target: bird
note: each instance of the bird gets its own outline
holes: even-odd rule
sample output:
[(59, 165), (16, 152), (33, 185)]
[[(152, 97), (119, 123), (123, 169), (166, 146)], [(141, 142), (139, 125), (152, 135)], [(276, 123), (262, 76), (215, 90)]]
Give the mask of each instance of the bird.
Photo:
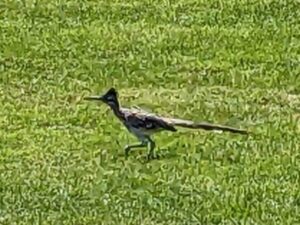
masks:
[(84, 100), (93, 101), (100, 101), (106, 104), (110, 107), (114, 114), (121, 122), (126, 127), (128, 131), (132, 133), (141, 142), (134, 144), (126, 145), (124, 149), (126, 159), (129, 155), (129, 152), (133, 149), (143, 147), (147, 147), (148, 149), (147, 159), (149, 160), (157, 158), (154, 155), (154, 150), (156, 146), (152, 138), (152, 135), (161, 131), (166, 131), (175, 132), (177, 131), (176, 127), (179, 127), (195, 129), (213, 130), (226, 131), (241, 134), (248, 134), (248, 130), (239, 129), (228, 126), (221, 125), (204, 122), (194, 122), (190, 120), (181, 119), (164, 117), (145, 111), (138, 107), (131, 108), (127, 108), (121, 107), (120, 103), (118, 99), (118, 94), (117, 90), (112, 86), (105, 94), (101, 95), (84, 97)]

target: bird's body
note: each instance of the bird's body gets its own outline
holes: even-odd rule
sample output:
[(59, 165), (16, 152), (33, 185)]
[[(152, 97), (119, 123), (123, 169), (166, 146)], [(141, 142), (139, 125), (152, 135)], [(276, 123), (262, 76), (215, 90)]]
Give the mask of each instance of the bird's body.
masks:
[(142, 110), (140, 110), (136, 108), (128, 109), (130, 108), (119, 108), (119, 113), (115, 113), (119, 119), (125, 126), (128, 130), (141, 140), (145, 139), (153, 134), (163, 130), (176, 131), (175, 127), (171, 125), (159, 117), (153, 114), (148, 113)]
[(131, 109), (121, 107), (117, 98), (117, 93), (115, 89), (111, 88), (107, 93), (102, 96), (94, 96), (84, 98), (87, 100), (100, 100), (104, 102), (109, 105), (112, 110), (117, 118), (122, 122), (127, 129), (139, 139), (141, 143), (133, 145), (129, 145), (125, 147), (125, 151), (126, 157), (132, 148), (141, 147), (149, 145), (149, 151), (148, 158), (153, 157), (153, 153), (155, 146), (155, 144), (151, 137), (153, 134), (161, 131), (169, 131), (176, 132), (176, 126), (195, 129), (216, 130), (226, 131), (243, 134), (247, 134), (247, 131), (234, 128), (226, 126), (219, 125), (206, 123), (196, 123), (192, 121), (173, 118), (160, 117), (160, 116), (147, 112), (141, 109), (136, 107)]

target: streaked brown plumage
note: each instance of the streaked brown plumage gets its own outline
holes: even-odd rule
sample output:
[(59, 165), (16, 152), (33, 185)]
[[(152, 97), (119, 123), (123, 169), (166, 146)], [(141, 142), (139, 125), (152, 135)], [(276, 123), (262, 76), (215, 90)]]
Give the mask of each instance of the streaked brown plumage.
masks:
[(176, 126), (195, 129), (216, 130), (227, 131), (235, 133), (243, 134), (247, 134), (247, 131), (227, 126), (205, 123), (206, 122), (198, 123), (192, 121), (173, 118), (160, 117), (154, 114), (149, 113), (138, 108), (129, 109), (120, 107), (118, 99), (117, 92), (114, 88), (110, 88), (103, 96), (93, 96), (83, 98), (86, 100), (99, 100), (105, 103), (110, 106), (114, 113), (120, 121), (124, 124), (126, 128), (138, 138), (142, 142), (134, 145), (127, 145), (125, 148), (125, 156), (127, 157), (130, 150), (134, 148), (148, 146), (149, 148), (148, 159), (153, 158), (154, 151), (155, 145), (154, 141), (151, 139), (151, 135), (157, 132), (165, 130), (176, 132)]

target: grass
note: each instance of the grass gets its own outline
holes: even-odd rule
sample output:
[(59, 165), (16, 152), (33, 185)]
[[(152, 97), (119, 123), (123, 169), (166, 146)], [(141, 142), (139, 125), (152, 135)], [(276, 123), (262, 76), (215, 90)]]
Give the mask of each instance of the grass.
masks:
[[(300, 156), (299, 140), (300, 128), (300, 36), (299, 1), (259, 0), (198, 1), (194, 0), (162, 1), (55, 1), (5, 0), (0, 2), (0, 106), (0, 224), (9, 224), (296, 224), (300, 222), (300, 196), (299, 192)], [(125, 105), (137, 105), (163, 115), (171, 115), (189, 119), (222, 123), (251, 130), (255, 134), (247, 137), (225, 133), (219, 134), (210, 132), (181, 130), (177, 133), (160, 133), (155, 138), (161, 159), (145, 163), (142, 157), (147, 153), (143, 150), (133, 152), (128, 160), (124, 160), (123, 145), (136, 141), (112, 115), (105, 106), (84, 102), (83, 96), (102, 93), (112, 86), (119, 90), (121, 102)]]

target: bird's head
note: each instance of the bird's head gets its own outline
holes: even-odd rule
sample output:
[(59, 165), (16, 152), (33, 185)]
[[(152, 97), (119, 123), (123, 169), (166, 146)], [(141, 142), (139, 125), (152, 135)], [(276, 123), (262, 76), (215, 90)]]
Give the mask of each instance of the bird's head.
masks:
[(111, 107), (114, 108), (119, 107), (119, 104), (117, 96), (118, 95), (116, 90), (114, 89), (116, 88), (110, 88), (104, 95), (98, 96), (92, 96), (86, 97), (83, 99), (88, 100), (101, 101), (105, 103)]

